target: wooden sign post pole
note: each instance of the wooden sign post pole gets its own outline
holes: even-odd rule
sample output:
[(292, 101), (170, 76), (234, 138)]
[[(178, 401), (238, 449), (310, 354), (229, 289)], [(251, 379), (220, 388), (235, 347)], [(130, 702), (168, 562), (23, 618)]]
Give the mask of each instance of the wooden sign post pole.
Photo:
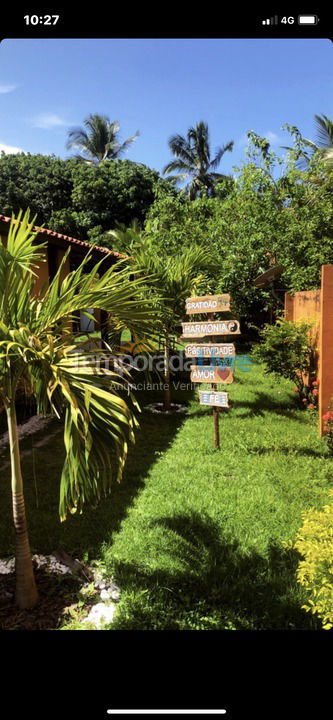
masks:
[[(197, 358), (227, 358), (235, 356), (235, 345), (228, 343), (214, 342), (214, 336), (236, 335), (240, 333), (240, 322), (234, 319), (224, 320), (214, 320), (214, 313), (229, 312), (231, 299), (228, 294), (193, 297), (186, 299), (186, 315), (201, 314), (207, 314), (207, 321), (182, 323), (182, 340), (190, 337), (192, 342), (185, 347), (185, 356)], [(211, 391), (199, 391), (199, 401), (201, 405), (212, 406), (214, 433), (214, 447), (220, 450), (219, 416), (221, 408), (229, 408), (229, 396), (227, 392), (218, 392), (217, 387), (222, 384), (229, 384), (233, 382), (233, 371), (228, 364), (222, 363), (222, 369), (216, 365), (204, 365), (198, 364), (191, 366), (191, 382), (198, 383), (211, 383)], [(206, 340), (203, 344), (197, 343), (196, 338), (202, 338)]]
[[(214, 446), (216, 449), (220, 449), (220, 445), (219, 422), (219, 407), (214, 406), (212, 410), (214, 427)], [(208, 321), (214, 321), (214, 314), (209, 312), (208, 317)], [(217, 390), (217, 384), (213, 383), (211, 385), (212, 390)], [(214, 341), (214, 337), (211, 336), (212, 341)]]

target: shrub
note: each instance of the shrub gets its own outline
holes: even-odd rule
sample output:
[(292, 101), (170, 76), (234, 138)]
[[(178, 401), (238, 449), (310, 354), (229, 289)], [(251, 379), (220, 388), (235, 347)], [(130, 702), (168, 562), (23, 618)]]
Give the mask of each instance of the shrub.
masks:
[[(303, 606), (305, 610), (310, 611), (318, 616), (323, 621), (323, 629), (330, 629), (333, 625), (333, 503), (324, 506), (322, 510), (312, 509), (302, 514), (303, 524), (298, 533), (294, 546), (305, 558), (300, 561), (297, 571), (297, 580), (306, 590), (310, 594), (307, 603)], [(333, 489), (328, 493), (333, 496)]]
[(265, 373), (272, 373), (278, 377), (283, 377), (294, 382), (301, 402), (305, 406), (309, 403), (315, 407), (316, 403), (318, 381), (314, 380), (316, 371), (316, 352), (313, 339), (310, 334), (313, 324), (304, 322), (300, 323), (288, 321), (283, 318), (279, 318), (275, 325), (265, 325), (264, 329), (260, 331), (260, 342), (251, 353), (254, 359), (265, 363), (266, 367)]

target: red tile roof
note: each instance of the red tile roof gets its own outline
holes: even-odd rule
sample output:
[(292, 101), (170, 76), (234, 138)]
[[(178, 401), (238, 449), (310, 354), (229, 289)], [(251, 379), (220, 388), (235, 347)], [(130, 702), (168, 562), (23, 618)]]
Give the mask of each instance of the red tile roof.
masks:
[[(58, 233), (49, 229), (36, 226), (34, 226), (33, 230), (39, 233), (54, 237), (60, 239), (64, 240), (72, 244), (75, 244), (89, 249), (93, 248), (93, 249), (103, 253), (125, 258), (129, 256), (109, 249), (101, 246), (93, 245), (85, 241), (82, 241), (60, 233)], [(0, 214), (0, 221), (6, 222), (10, 222), (12, 218)]]

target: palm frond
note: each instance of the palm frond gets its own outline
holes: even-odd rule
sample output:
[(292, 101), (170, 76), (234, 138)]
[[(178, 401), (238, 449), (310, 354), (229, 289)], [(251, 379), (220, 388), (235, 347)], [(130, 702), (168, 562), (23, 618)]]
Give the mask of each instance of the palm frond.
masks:
[(87, 133), (80, 127), (76, 127), (71, 129), (68, 133), (68, 139), (66, 145), (66, 149), (70, 149), (73, 147), (77, 147), (85, 149), (89, 147), (89, 137)]
[(203, 121), (199, 121), (195, 126), (189, 128), (186, 138), (178, 134), (171, 136), (168, 143), (171, 150), (177, 159), (170, 162), (163, 168), (163, 175), (175, 171), (180, 171), (181, 173), (178, 177), (178, 181), (182, 181), (188, 177), (192, 178), (190, 183), (182, 190), (191, 200), (203, 194), (213, 194), (214, 173), (210, 173), (210, 169), (215, 170), (219, 164), (224, 153), (233, 149), (234, 141), (230, 141), (225, 145), (217, 149), (214, 159), (211, 162), (209, 131), (208, 124)]
[(177, 170), (182, 171), (185, 177), (189, 176), (191, 174), (191, 170), (185, 162), (181, 160), (174, 160), (167, 164), (163, 169), (163, 174), (166, 174)]
[(223, 146), (217, 149), (214, 159), (211, 161), (210, 166), (214, 171), (218, 166), (223, 156), (227, 151), (231, 152), (233, 149), (234, 145), (234, 141), (229, 142)]
[(118, 120), (111, 122), (108, 116), (96, 114), (90, 114), (84, 121), (85, 130), (80, 127), (73, 128), (69, 131), (68, 136), (67, 148), (77, 147), (88, 157), (78, 156), (85, 161), (91, 163), (99, 163), (108, 159), (117, 159), (136, 138), (139, 133), (138, 131), (130, 138), (120, 143), (117, 137), (120, 127)]
[(118, 144), (116, 150), (117, 157), (119, 157), (140, 135), (139, 131), (135, 131), (137, 132), (132, 136), (124, 141), (122, 144)]
[(329, 149), (333, 147), (333, 123), (325, 114), (320, 115), (315, 115), (315, 122), (317, 138), (317, 144), (319, 148), (325, 149)]

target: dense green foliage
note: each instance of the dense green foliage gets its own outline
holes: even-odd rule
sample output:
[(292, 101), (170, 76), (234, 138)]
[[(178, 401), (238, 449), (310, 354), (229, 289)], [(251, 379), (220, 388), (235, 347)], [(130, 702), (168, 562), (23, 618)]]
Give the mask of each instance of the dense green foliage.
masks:
[[(49, 228), (53, 213), (70, 207), (73, 184), (72, 176), (78, 166), (78, 161), (74, 159), (65, 161), (53, 156), (23, 154), (11, 155), (2, 154), (0, 158), (0, 207), (1, 213), (11, 216), (12, 213), (17, 214), (21, 208), (27, 211), (28, 207), (35, 216), (39, 224), (45, 223)], [(68, 227), (66, 233), (70, 235)]]
[[(303, 523), (297, 534), (294, 546), (303, 556), (297, 570), (297, 578), (300, 584), (306, 589), (308, 596), (304, 608), (322, 620), (324, 629), (331, 629), (333, 625), (333, 535), (332, 531), (333, 523), (333, 502), (324, 506), (322, 510), (312, 509), (303, 514)], [(332, 489), (329, 495), (333, 494)]]
[[(239, 169), (234, 179), (223, 181), (216, 186), (216, 197), (199, 199), (189, 202), (160, 193), (149, 211), (145, 228), (147, 235), (165, 251), (172, 253), (181, 243), (186, 245), (195, 242), (204, 247), (216, 266), (212, 276), (217, 290), (230, 292), (236, 310), (247, 323), (260, 325), (269, 319), (268, 309), (277, 314), (283, 307), (284, 292), (319, 287), (321, 264), (333, 262), (333, 174), (321, 159), (313, 156), (306, 171), (297, 169), (298, 150), (290, 153), (285, 163), (270, 151), (268, 142), (249, 132), (248, 161)], [(282, 264), (284, 270), (276, 285), (274, 294), (268, 289), (257, 289), (254, 280), (274, 263)]]
[[(146, 166), (126, 160), (106, 160), (92, 167), (72, 158), (67, 160), (39, 155), (1, 156), (0, 161), (0, 210), (6, 214), (29, 206), (37, 215), (37, 221), (57, 231), (126, 252), (131, 249), (132, 237), (126, 230), (136, 219), (143, 230), (143, 238), (152, 243), (157, 254), (172, 255), (181, 248), (196, 244), (204, 248), (211, 261), (210, 278), (212, 289), (231, 293), (235, 311), (242, 320), (244, 334), (252, 325), (261, 326), (281, 311), (285, 292), (319, 287), (321, 264), (333, 263), (333, 171), (320, 152), (311, 152), (305, 171), (299, 168), (298, 161), (310, 149), (296, 127), (286, 125), (293, 140), (293, 147), (283, 160), (271, 151), (268, 140), (250, 132), (246, 161), (237, 169), (233, 178), (214, 178), (214, 197), (202, 197), (192, 200), (176, 190), (174, 185)], [(274, 263), (282, 264), (284, 271), (275, 284), (274, 294), (269, 288), (259, 289), (254, 285), (254, 280)], [(123, 233), (115, 239), (108, 231), (120, 227)]]
[(29, 208), (36, 215), (37, 223), (59, 232), (85, 240), (90, 239), (99, 241), (104, 231), (116, 227), (117, 222), (129, 225), (135, 217), (142, 223), (150, 206), (154, 202), (157, 187), (170, 188), (170, 184), (160, 178), (157, 172), (143, 165), (126, 160), (107, 161), (97, 166), (87, 166), (75, 157), (65, 160), (51, 156), (18, 154), (0, 156), (0, 211), (7, 215)]

